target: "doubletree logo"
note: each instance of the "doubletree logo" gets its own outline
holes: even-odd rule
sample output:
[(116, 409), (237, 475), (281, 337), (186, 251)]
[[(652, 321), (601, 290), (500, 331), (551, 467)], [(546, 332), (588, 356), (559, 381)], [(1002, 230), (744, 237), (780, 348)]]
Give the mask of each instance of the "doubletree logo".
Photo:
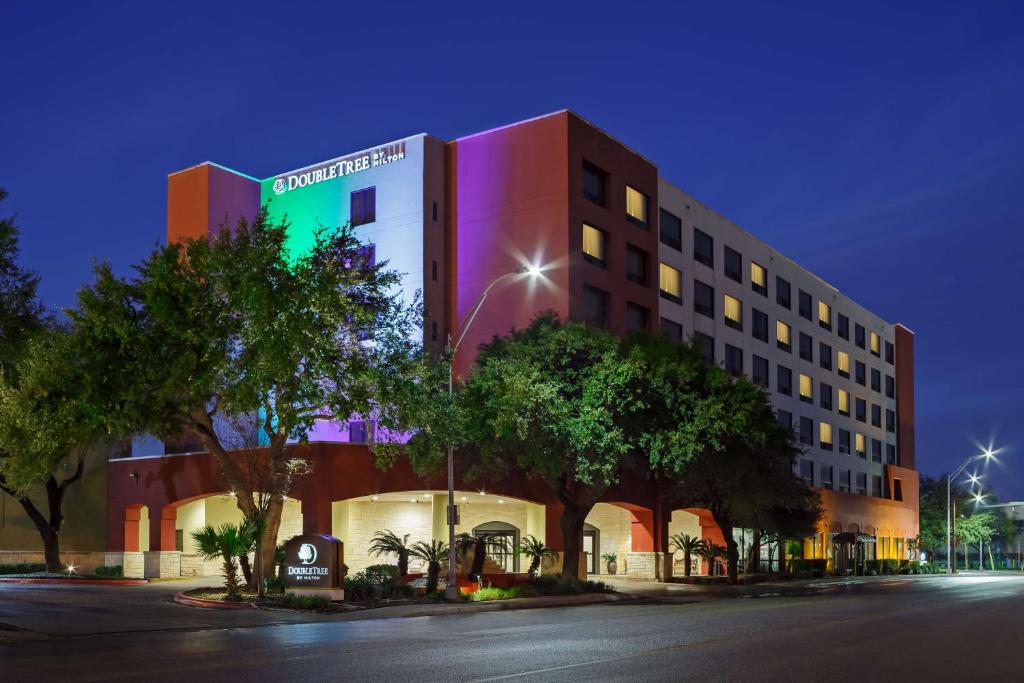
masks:
[(314, 563), (317, 558), (317, 551), (314, 545), (305, 543), (300, 546), (298, 553), (298, 558), (302, 563), (304, 565), (308, 565)]
[(279, 195), (283, 193), (287, 190), (287, 184), (285, 178), (279, 178), (274, 181), (273, 188), (274, 193)]

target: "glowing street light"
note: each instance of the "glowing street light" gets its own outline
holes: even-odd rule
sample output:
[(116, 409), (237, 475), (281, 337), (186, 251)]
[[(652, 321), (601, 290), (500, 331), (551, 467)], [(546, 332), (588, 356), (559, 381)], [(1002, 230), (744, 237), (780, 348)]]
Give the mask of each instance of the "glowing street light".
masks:
[[(971, 463), (979, 460), (992, 461), (995, 457), (996, 452), (989, 446), (982, 453), (969, 457), (956, 472), (947, 476), (947, 574), (953, 574), (952, 537), (952, 514), (951, 483), (961, 475)], [(980, 476), (975, 473), (967, 476), (972, 485), (979, 483)], [(979, 493), (975, 493), (975, 502), (981, 502), (983, 496)]]
[[(488, 295), (496, 285), (508, 279), (523, 276), (532, 279), (542, 275), (542, 268), (534, 264), (526, 264), (497, 278), (486, 287), (466, 318), (456, 330), (454, 342), (450, 333), (448, 338), (447, 353), (449, 369), (449, 380), (448, 384), (449, 398), (453, 397), (453, 367), (455, 355)], [(454, 465), (453, 446), (449, 443), (447, 451), (448, 499), (447, 517), (449, 536), (449, 568), (445, 596), (447, 600), (454, 601), (460, 599), (456, 573), (456, 557), (455, 526), (457, 522), (457, 507), (455, 503), (454, 484)]]

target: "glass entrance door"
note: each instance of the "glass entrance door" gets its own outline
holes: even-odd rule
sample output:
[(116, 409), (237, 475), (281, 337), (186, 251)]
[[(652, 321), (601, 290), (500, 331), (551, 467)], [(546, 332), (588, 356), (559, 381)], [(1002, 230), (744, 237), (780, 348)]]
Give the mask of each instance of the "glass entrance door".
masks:
[(598, 573), (599, 548), (597, 542), (597, 531), (585, 531), (583, 537), (583, 551), (585, 555), (585, 563), (587, 574), (594, 574)]

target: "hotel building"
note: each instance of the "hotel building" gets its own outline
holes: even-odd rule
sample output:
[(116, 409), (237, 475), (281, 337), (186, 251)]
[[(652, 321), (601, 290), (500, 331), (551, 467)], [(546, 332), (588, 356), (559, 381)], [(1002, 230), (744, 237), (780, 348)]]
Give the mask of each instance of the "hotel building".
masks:
[[(360, 239), (404, 275), (403, 295), (423, 294), (425, 345), (440, 347), (492, 281), (526, 264), (544, 264), (542, 282), (507, 281), (492, 291), (456, 356), (456, 372), (466, 372), (480, 343), (528, 324), (538, 311), (549, 310), (624, 334), (636, 329), (661, 330), (674, 339), (697, 339), (709, 360), (751, 378), (769, 393), (780, 421), (795, 430), (805, 450), (798, 463), (798, 474), (820, 491), (826, 512), (815, 535), (804, 542), (804, 557), (827, 559), (839, 572), (855, 568), (861, 559), (908, 557), (908, 541), (918, 535), (918, 475), (915, 469), (913, 333), (881, 318), (660, 177), (657, 166), (571, 111), (563, 111), (445, 142), (423, 133), (261, 180), (208, 162), (168, 176), (167, 240), (200, 237), (255, 213), (265, 203), (273, 218), (289, 217), (292, 245), (301, 250), (316, 226), (351, 223)], [(444, 479), (422, 479), (402, 465), (380, 472), (365, 442), (373, 425), (353, 421), (318, 428), (300, 448), (314, 473), (297, 481), (287, 501), (280, 538), (303, 532), (332, 534), (345, 542), (345, 561), (353, 571), (385, 560), (368, 557), (367, 546), (373, 533), (387, 528), (414, 541), (446, 538)], [(171, 444), (139, 436), (128, 453), (107, 463), (106, 563), (125, 565), (127, 573), (154, 576), (214, 573), (198, 559), (188, 533), (200, 525), (238, 519), (238, 512), (212, 458), (187, 437)], [(724, 542), (707, 510), (670, 508), (656, 480), (630, 474), (610, 490), (587, 519), (585, 572), (604, 572), (603, 554), (617, 553), (620, 574), (661, 579), (683, 569), (667, 548), (670, 534), (682, 532)], [(514, 541), (530, 533), (561, 550), (560, 504), (543, 484), (513, 475), (499, 482), (457, 481), (461, 532), (502, 536)], [(518, 557), (497, 557), (495, 571), (519, 571)], [(762, 560), (772, 568), (779, 565), (779, 548), (763, 549)]]

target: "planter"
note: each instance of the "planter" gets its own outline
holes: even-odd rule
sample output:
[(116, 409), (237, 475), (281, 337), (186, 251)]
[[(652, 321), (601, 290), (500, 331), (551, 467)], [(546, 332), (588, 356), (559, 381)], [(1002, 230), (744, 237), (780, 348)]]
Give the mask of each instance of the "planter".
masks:
[(615, 575), (617, 572), (617, 561), (607, 562), (607, 573), (610, 575)]

